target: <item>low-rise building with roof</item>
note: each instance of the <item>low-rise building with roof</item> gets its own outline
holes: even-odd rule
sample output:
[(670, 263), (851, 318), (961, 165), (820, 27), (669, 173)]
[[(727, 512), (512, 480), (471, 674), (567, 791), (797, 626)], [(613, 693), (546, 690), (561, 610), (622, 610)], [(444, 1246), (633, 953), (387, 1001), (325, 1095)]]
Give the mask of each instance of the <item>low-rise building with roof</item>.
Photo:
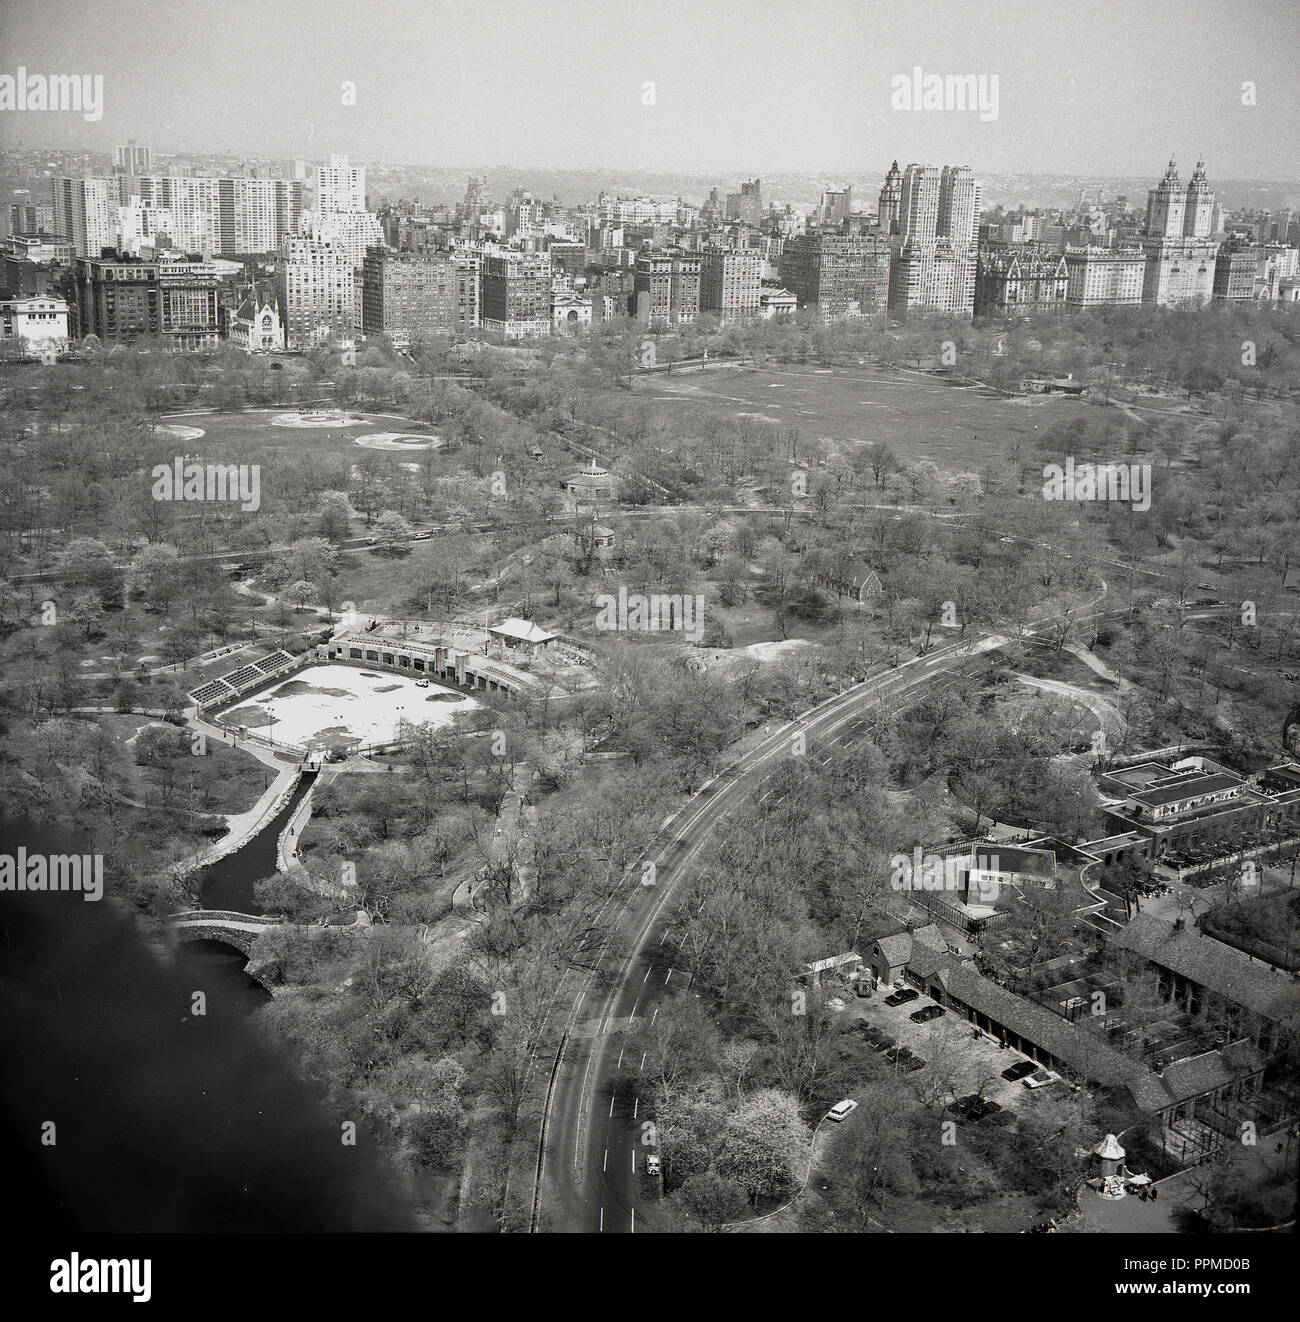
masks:
[(1300, 1028), (1300, 981), (1178, 920), (1172, 923), (1149, 912), (1141, 912), (1107, 940), (1107, 957), (1115, 964), (1137, 961), (1155, 968), (1159, 994), (1194, 1017), (1220, 1018), (1234, 1036), (1246, 1036), (1267, 1054), (1275, 1048), (1281, 1030)]

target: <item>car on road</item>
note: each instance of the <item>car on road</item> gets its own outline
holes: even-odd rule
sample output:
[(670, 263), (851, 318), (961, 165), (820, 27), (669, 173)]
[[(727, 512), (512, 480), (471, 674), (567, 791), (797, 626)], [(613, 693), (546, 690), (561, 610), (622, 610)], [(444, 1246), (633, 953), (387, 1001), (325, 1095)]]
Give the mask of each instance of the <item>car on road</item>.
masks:
[(945, 1015), (946, 1011), (944, 1007), (936, 1004), (927, 1006), (911, 1014), (910, 1017), (913, 1021), (921, 1024), (930, 1022)]
[(430, 681), (426, 678), (424, 678), (415, 680), (415, 687), (426, 688), (430, 687)]
[(645, 1174), (650, 1177), (657, 1177), (661, 1175), (661, 1160), (658, 1154), (647, 1154), (645, 1166)]
[(858, 1106), (858, 1101), (851, 1099), (845, 1099), (832, 1106), (826, 1115), (826, 1119), (838, 1123), (846, 1119)]
[(920, 993), (912, 988), (904, 988), (893, 993), (885, 998), (885, 1004), (896, 1007), (910, 1002), (919, 998)]
[(1009, 1081), (1018, 1081), (1032, 1074), (1039, 1068), (1035, 1061), (1023, 1060), (1002, 1071), (1002, 1077)]
[(1039, 1068), (1029, 1077), (1022, 1080), (1025, 1087), (1032, 1089), (1037, 1089), (1060, 1081), (1060, 1076), (1044, 1068)]

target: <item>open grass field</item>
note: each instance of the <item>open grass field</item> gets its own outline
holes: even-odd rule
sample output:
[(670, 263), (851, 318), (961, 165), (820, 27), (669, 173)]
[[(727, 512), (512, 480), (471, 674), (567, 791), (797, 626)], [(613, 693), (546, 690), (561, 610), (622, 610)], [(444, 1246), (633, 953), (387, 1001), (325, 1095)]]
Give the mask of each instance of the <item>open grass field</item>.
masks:
[(440, 448), (441, 440), (428, 425), (396, 415), (343, 411), (338, 416), (301, 420), (295, 408), (249, 409), (235, 413), (182, 413), (162, 416), (157, 426), (160, 434), (175, 436), (179, 449), (212, 461), (230, 461), (263, 458), (273, 454), (330, 456), (353, 464), (372, 452), (394, 461), (417, 464), (430, 449)]
[(1003, 453), (1011, 436), (1032, 437), (1059, 420), (1076, 417), (1093, 406), (1075, 398), (1038, 396), (1012, 400), (978, 388), (948, 385), (939, 377), (870, 367), (824, 368), (811, 365), (780, 365), (758, 369), (743, 367), (638, 380), (636, 393), (670, 407), (678, 402), (733, 417), (748, 415), (786, 427), (797, 426), (806, 440), (827, 439), (848, 455), (863, 442), (887, 442), (904, 463), (927, 459), (946, 469), (973, 470)]

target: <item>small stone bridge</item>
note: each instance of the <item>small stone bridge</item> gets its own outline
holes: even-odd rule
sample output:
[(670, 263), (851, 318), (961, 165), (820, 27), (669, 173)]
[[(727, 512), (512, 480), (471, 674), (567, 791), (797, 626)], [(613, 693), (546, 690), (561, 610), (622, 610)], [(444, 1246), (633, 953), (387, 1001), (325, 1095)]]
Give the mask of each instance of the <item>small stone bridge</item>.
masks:
[(262, 933), (272, 927), (285, 925), (283, 920), (230, 911), (210, 910), (191, 910), (171, 915), (167, 921), (180, 943), (210, 940), (219, 941), (239, 949), (246, 957), (251, 955), (253, 944)]

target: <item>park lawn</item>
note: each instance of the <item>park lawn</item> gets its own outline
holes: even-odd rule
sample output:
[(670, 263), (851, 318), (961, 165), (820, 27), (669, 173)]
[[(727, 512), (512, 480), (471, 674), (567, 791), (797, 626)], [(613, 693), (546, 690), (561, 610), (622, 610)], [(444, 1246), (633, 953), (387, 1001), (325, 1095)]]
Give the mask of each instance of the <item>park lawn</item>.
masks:
[(1013, 436), (1032, 440), (1063, 419), (1075, 418), (1090, 406), (1077, 398), (1036, 396), (1012, 400), (983, 389), (950, 384), (938, 377), (871, 367), (825, 368), (813, 366), (786, 365), (637, 380), (635, 391), (670, 408), (684, 404), (733, 418), (745, 415), (799, 429), (806, 439), (827, 438), (847, 454), (864, 442), (886, 443), (907, 464), (926, 458), (948, 469), (973, 470), (1003, 456)]

